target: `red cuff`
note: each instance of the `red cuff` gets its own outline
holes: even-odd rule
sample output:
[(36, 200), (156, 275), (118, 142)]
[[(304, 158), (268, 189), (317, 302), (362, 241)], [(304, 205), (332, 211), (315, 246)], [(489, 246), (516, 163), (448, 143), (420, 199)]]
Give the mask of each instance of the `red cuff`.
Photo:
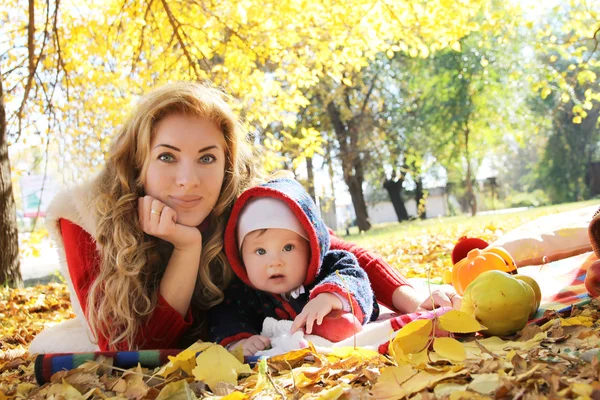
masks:
[(178, 312), (165, 300), (163, 296), (159, 294), (156, 308), (144, 327), (143, 335), (146, 339), (142, 346), (147, 349), (162, 348), (176, 348), (177, 343), (181, 337), (193, 323), (191, 308), (188, 311), (185, 317)]
[(348, 297), (348, 293), (337, 285), (330, 283), (325, 283), (317, 286), (310, 292), (309, 299), (310, 300), (314, 299), (318, 294), (325, 293), (335, 293), (339, 294), (345, 298), (350, 298), (354, 314), (359, 321), (364, 324), (365, 322), (365, 315), (358, 303), (354, 295), (350, 294)]

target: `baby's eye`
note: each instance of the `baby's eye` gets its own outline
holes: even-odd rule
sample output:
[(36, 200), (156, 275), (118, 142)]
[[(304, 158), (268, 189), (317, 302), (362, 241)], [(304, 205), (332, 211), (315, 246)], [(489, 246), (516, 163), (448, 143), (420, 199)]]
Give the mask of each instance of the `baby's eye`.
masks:
[(215, 161), (216, 161), (216, 157), (214, 155), (208, 154), (206, 155), (202, 155), (204, 156), (200, 157), (200, 162), (204, 164), (209, 164)]
[(292, 251), (294, 249), (294, 245), (290, 244), (288, 244), (284, 246), (283, 250), (287, 252)]
[(266, 250), (262, 248), (260, 248), (255, 251), (255, 253), (258, 255), (264, 255), (266, 254)]
[(173, 155), (169, 153), (163, 153), (158, 156), (158, 160), (169, 163), (174, 161), (175, 159)]

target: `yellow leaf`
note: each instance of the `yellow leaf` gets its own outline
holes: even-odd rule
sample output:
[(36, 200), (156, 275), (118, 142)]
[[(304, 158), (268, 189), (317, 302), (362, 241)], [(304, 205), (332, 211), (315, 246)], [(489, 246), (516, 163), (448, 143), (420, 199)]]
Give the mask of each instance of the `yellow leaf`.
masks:
[(196, 380), (202, 381), (212, 388), (217, 382), (224, 382), (236, 385), (238, 374), (245, 373), (251, 374), (252, 372), (249, 366), (241, 363), (230, 353), (223, 347), (219, 345), (213, 345), (201, 353), (196, 359), (196, 367), (191, 371)]
[(464, 347), (461, 343), (456, 340), (452, 338), (435, 338), (433, 345), (434, 350), (441, 356), (450, 360), (460, 362), (465, 360), (466, 356), (466, 352)]
[(581, 124), (582, 120), (582, 117), (580, 116), (574, 116), (572, 122), (575, 124)]
[(58, 398), (58, 397), (71, 400), (84, 400), (83, 395), (75, 388), (68, 383), (64, 381), (60, 384), (55, 384), (51, 385), (47, 393), (46, 392), (47, 398)]
[(579, 315), (581, 316), (566, 318), (560, 318), (560, 322), (561, 326), (576, 326), (580, 325), (584, 326), (589, 327), (593, 326), (594, 320), (590, 317), (583, 316)]
[(318, 397), (312, 397), (316, 400), (335, 400), (342, 396), (342, 395), (351, 388), (345, 384), (341, 384), (319, 392)]
[(451, 43), (450, 46), (452, 49), (458, 52), (461, 52), (461, 46), (460, 42), (456, 41), (455, 41)]
[(196, 342), (175, 356), (176, 357), (170, 356), (168, 357), (170, 361), (167, 365), (163, 366), (159, 371), (157, 375), (164, 377), (168, 377), (172, 373), (180, 369), (187, 373), (188, 375), (192, 376), (192, 370), (196, 365), (196, 354), (206, 349), (211, 346), (215, 345), (214, 343), (206, 342)]
[(444, 371), (418, 371), (407, 365), (397, 367), (385, 368), (372, 390), (373, 397), (379, 399), (397, 399), (417, 393), (426, 388), (433, 387), (435, 383), (452, 377), (466, 374), (468, 371), (460, 366), (454, 366)]
[(561, 96), (561, 101), (564, 103), (568, 103), (570, 101), (570, 97), (569, 94), (565, 93), (564, 92)]
[(499, 375), (496, 373), (487, 373), (485, 374), (472, 374), (473, 381), (468, 385), (468, 388), (483, 395), (490, 395), (496, 391), (496, 389), (502, 385), (502, 382)]
[(542, 99), (546, 99), (551, 93), (552, 92), (550, 88), (546, 87), (544, 87), (541, 92), (541, 97)]
[(221, 398), (221, 400), (244, 400), (249, 398), (247, 395), (241, 392), (237, 391), (235, 391)]
[(450, 310), (438, 318), (441, 327), (448, 332), (457, 333), (470, 333), (477, 332), (485, 328), (471, 315), (457, 310)]
[(352, 82), (351, 79), (347, 78), (343, 78), (342, 81), (346, 86), (352, 86)]
[(237, 346), (236, 348), (230, 351), (230, 352), (239, 362), (243, 364), (244, 362), (243, 346)]
[(334, 348), (332, 352), (328, 355), (337, 357), (341, 359), (348, 358), (352, 356), (360, 358), (366, 360), (370, 360), (370, 359), (379, 357), (379, 353), (375, 351), (359, 347), (355, 348), (353, 347), (348, 346), (344, 347)]
[(387, 57), (390, 59), (392, 59), (394, 56), (394, 51), (393, 51), (390, 49), (388, 49), (386, 53)]
[(419, 373), (409, 365), (402, 365), (397, 367), (388, 367), (383, 369), (372, 390), (372, 395), (378, 399), (397, 399), (405, 397), (409, 394), (403, 388), (403, 383)]
[(156, 400), (165, 400), (188, 399), (195, 399), (197, 398), (192, 390), (186, 380), (179, 380), (177, 381), (171, 382), (164, 387), (156, 398)]
[(398, 350), (405, 354), (421, 352), (429, 341), (432, 328), (432, 324), (431, 320), (417, 320), (411, 322), (398, 331), (398, 332), (394, 338), (390, 343), (390, 352)]

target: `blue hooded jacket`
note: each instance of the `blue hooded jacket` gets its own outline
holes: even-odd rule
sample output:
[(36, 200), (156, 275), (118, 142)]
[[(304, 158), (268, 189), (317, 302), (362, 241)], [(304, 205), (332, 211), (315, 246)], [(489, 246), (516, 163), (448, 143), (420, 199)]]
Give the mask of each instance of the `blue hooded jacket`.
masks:
[[(302, 310), (305, 305), (318, 294), (326, 292), (340, 294), (344, 299), (350, 298), (355, 315), (363, 324), (376, 319), (380, 312), (368, 278), (353, 254), (342, 250), (330, 250), (329, 231), (319, 215), (316, 205), (300, 183), (292, 179), (283, 178), (274, 180), (259, 186), (248, 189), (240, 196), (234, 205), (225, 232), (224, 248), (229, 262), (237, 277), (230, 284), (226, 290), (224, 301), (209, 311), (208, 320), (209, 333), (211, 340), (224, 345), (255, 335), (260, 334), (265, 317), (293, 320)], [(311, 251), (311, 256), (304, 283), (305, 293), (296, 298), (287, 300), (280, 295), (261, 291), (254, 288), (249, 279), (240, 254), (236, 233), (240, 213), (249, 200), (257, 197), (269, 197), (282, 200), (292, 211), (308, 234)]]

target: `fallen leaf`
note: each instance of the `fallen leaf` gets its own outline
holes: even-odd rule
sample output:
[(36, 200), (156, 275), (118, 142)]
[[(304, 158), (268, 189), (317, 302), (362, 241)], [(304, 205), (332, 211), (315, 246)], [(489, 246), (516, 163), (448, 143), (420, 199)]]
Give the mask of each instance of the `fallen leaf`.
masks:
[(162, 377), (166, 377), (180, 369), (187, 373), (190, 377), (192, 375), (192, 371), (196, 364), (196, 354), (216, 344), (208, 342), (196, 342), (175, 356), (169, 356), (169, 363), (161, 368), (157, 374)]
[(245, 400), (250, 398), (245, 394), (241, 392), (237, 391), (235, 391), (221, 398), (221, 400)]
[(438, 397), (443, 397), (451, 395), (453, 392), (460, 391), (464, 392), (467, 388), (469, 384), (447, 383), (441, 383), (436, 385), (434, 389), (434, 394)]
[(439, 322), (442, 328), (449, 332), (456, 333), (472, 333), (487, 329), (480, 324), (473, 316), (467, 313), (456, 310), (450, 310), (439, 317)]
[(565, 326), (575, 326), (580, 325), (588, 327), (592, 327), (594, 323), (594, 319), (590, 317), (583, 316), (579, 315), (581, 316), (566, 318), (560, 318), (560, 325), (564, 327)]
[(413, 369), (411, 365), (403, 365), (396, 367), (388, 367), (383, 369), (372, 390), (371, 393), (375, 398), (381, 400), (402, 398), (410, 394), (405, 390), (403, 386), (406, 381), (418, 374), (418, 371)]
[(455, 362), (463, 362), (466, 358), (466, 352), (463, 344), (452, 338), (435, 338), (433, 345), (434, 350), (441, 356)]
[(396, 335), (389, 344), (389, 354), (399, 363), (406, 362), (406, 355), (413, 353), (417, 353), (421, 351), (426, 347), (430, 340), (430, 336), (432, 328), (432, 324), (431, 320), (418, 320), (411, 322), (398, 331)]
[(502, 381), (497, 373), (487, 373), (485, 374), (471, 374), (473, 381), (469, 383), (468, 387), (469, 389), (484, 395), (489, 395), (495, 392), (498, 387), (502, 385)]
[(149, 388), (144, 381), (144, 378), (141, 367), (138, 365), (134, 370), (130, 369), (123, 374), (123, 378), (126, 383), (126, 389), (123, 394), (129, 399), (141, 399), (147, 395)]
[(183, 380), (178, 381), (170, 382), (162, 389), (158, 395), (155, 400), (196, 400), (197, 398), (193, 391), (191, 389), (187, 381)]
[(357, 357), (363, 360), (367, 361), (373, 358), (377, 358), (381, 355), (376, 351), (358, 347), (358, 348), (346, 346), (348, 347), (344, 347), (334, 348), (333, 351), (328, 354), (328, 356), (334, 356), (338, 358), (343, 359), (351, 357)]
[(239, 374), (246, 373), (251, 374), (252, 372), (249, 366), (241, 363), (230, 353), (223, 347), (219, 345), (214, 345), (209, 347), (196, 357), (196, 367), (191, 371), (196, 380), (205, 382), (209, 387), (213, 387), (218, 382), (224, 382), (233, 384), (237, 384), (237, 378)]

